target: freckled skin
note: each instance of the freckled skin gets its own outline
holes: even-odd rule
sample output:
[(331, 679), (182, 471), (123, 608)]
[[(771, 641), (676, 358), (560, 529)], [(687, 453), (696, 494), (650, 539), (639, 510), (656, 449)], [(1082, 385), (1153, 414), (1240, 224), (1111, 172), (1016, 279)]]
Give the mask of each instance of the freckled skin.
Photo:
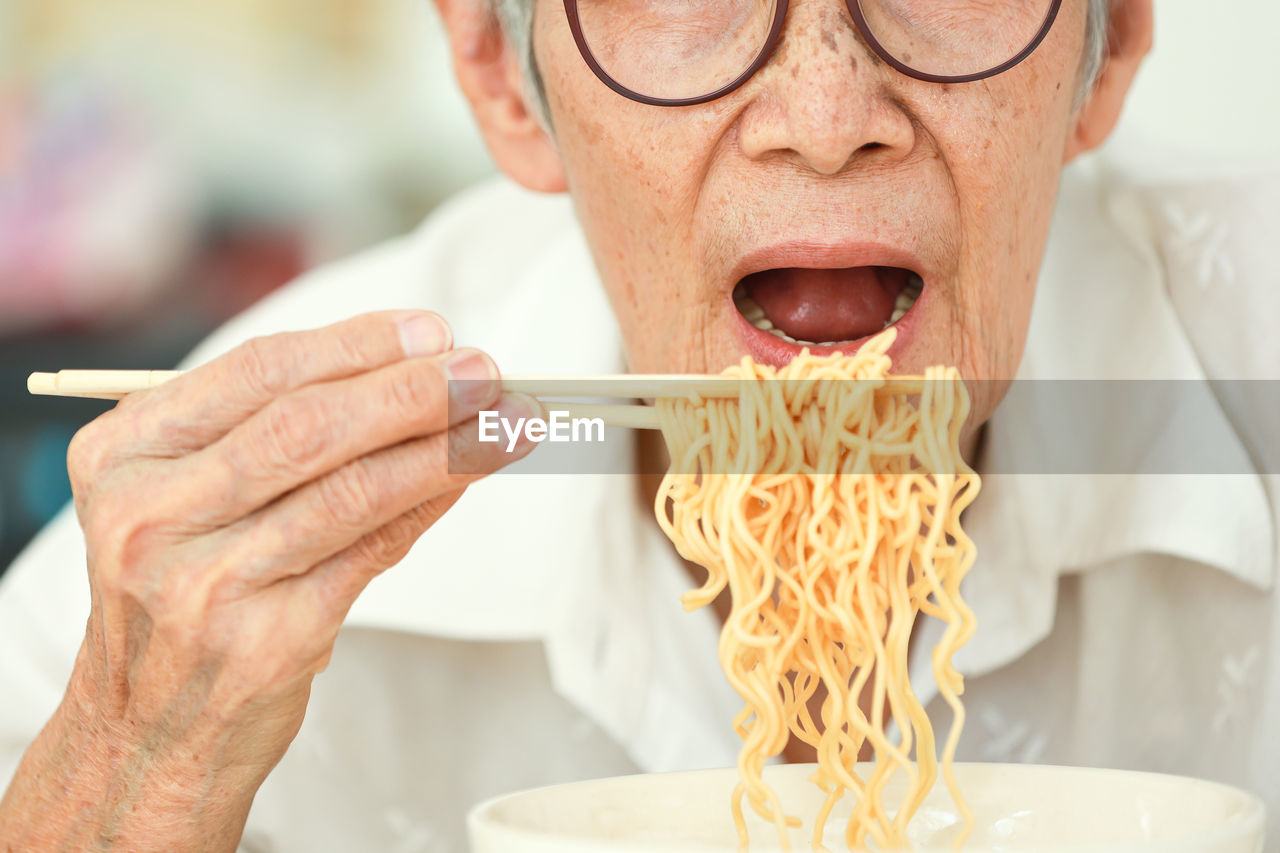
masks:
[[(885, 65), (863, 44), (841, 0), (793, 0), (781, 42), (767, 65), (736, 93), (707, 104), (677, 109), (646, 106), (620, 97), (600, 84), (580, 59), (558, 2), (539, 0), (535, 43), (569, 189), (622, 329), (631, 370), (642, 372), (716, 372), (741, 358), (728, 272), (746, 251), (791, 237), (880, 241), (911, 248), (932, 270), (913, 341), (896, 366), (907, 373), (938, 363), (957, 365), (968, 378), (1011, 379), (1023, 350), (1038, 270), (1074, 116), (1072, 103), (1084, 41), (1085, 2), (1067, 0), (1048, 38), (1029, 59), (1004, 74), (976, 83), (940, 85), (910, 79)], [(978, 423), (988, 416), (1004, 389), (988, 383), (974, 403)]]

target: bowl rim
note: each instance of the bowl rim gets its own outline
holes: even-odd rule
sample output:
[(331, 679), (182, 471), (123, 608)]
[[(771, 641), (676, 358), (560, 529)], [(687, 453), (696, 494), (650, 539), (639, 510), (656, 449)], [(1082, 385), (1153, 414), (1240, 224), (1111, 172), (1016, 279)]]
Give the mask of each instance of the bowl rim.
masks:
[[(1214, 843), (1265, 831), (1266, 805), (1257, 794), (1235, 785), (1188, 775), (1152, 771), (1077, 765), (992, 762), (955, 762), (955, 768), (999, 768), (1017, 773), (1051, 771), (1087, 775), (1102, 773), (1113, 776), (1158, 778), (1165, 781), (1180, 780), (1218, 789), (1239, 799), (1241, 805), (1222, 823), (1157, 843), (1160, 850), (1172, 853), (1184, 849), (1211, 849)], [(493, 818), (494, 810), (507, 802), (532, 794), (658, 776), (695, 777), (737, 772), (735, 767), (627, 774), (579, 780), (523, 789), (487, 798), (469, 809), (466, 818), (468, 835), (473, 836), (479, 830), (495, 833), (508, 840), (547, 844), (553, 840), (567, 853), (599, 843), (598, 839), (564, 836), (549, 832), (500, 822)], [(1036, 845), (1036, 853), (1107, 853), (1132, 849), (1132, 843), (1104, 842), (1097, 844)], [(651, 850), (652, 846), (641, 841), (624, 839), (617, 842), (617, 853), (637, 853)], [(662, 847), (669, 853), (704, 853), (709, 849), (706, 844), (678, 843)], [(786, 768), (797, 773), (817, 767), (815, 763), (771, 764), (765, 769)], [(913, 848), (913, 853), (957, 853), (951, 848)], [(858, 762), (863, 766), (871, 767), (870, 762)], [(1010, 848), (1010, 853), (1017, 853), (1018, 848)]]

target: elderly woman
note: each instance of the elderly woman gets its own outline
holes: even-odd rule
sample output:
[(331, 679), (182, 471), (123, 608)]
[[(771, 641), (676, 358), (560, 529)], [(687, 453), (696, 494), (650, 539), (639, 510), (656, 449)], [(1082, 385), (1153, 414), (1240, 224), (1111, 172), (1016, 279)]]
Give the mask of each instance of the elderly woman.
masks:
[[(465, 808), (496, 792), (592, 775), (733, 764), (736, 699), (717, 669), (714, 613), (682, 614), (676, 598), (693, 580), (659, 532), (632, 478), (483, 478), (533, 449), (477, 442), (477, 412), (536, 415), (536, 401), (500, 391), (499, 372), (715, 372), (743, 356), (783, 364), (806, 342), (847, 349), (894, 322), (898, 369), (955, 364), (974, 385), (982, 468), (1017, 446), (1025, 420), (997, 408), (1012, 376), (1184, 376), (1191, 348), (1160, 284), (1125, 250), (1098, 261), (1117, 228), (1088, 182), (1058, 190), (1063, 167), (1108, 137), (1152, 36), (1151, 0), (890, 0), (540, 1), (438, 0), (459, 81), (505, 180), (479, 188), (438, 212), (417, 234), (295, 283), (223, 330), (190, 359), (201, 367), (162, 388), (130, 398), (77, 434), (68, 457), (75, 504), (15, 565), (0, 592), (0, 778), (12, 778), (0, 809), (0, 850), (451, 850), (463, 847)], [(971, 718), (960, 757), (1134, 766), (1227, 778), (1279, 801), (1280, 711), (1274, 656), (1270, 524), (1258, 483), (1189, 489), (992, 477), (970, 520), (982, 553), (969, 593), (982, 625), (961, 657)], [(1055, 204), (1069, 208), (1045, 256)]]

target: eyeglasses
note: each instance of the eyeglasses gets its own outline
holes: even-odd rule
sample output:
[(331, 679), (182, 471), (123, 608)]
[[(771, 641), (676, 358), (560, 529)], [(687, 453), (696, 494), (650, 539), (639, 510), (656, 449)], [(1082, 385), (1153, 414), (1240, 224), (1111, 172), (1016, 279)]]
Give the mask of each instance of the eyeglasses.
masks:
[[(632, 100), (656, 106), (686, 106), (718, 99), (740, 87), (767, 62), (781, 35), (790, 0), (562, 0), (574, 38), (587, 65), (611, 89)], [(1062, 0), (845, 0), (863, 41), (886, 63), (907, 76), (928, 82), (957, 83), (985, 79), (1014, 67), (1032, 53), (1050, 31)]]

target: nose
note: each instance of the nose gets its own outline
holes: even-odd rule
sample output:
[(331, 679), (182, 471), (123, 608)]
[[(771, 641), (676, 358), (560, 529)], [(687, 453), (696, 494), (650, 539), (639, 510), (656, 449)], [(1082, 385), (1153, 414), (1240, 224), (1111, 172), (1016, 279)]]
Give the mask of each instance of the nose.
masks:
[(797, 160), (811, 170), (826, 176), (840, 173), (860, 158), (883, 162), (907, 156), (914, 145), (915, 127), (904, 109), (887, 96), (883, 62), (863, 43), (842, 0), (792, 0), (781, 37), (768, 63), (743, 87), (749, 103), (740, 117), (739, 145), (746, 156), (755, 160), (781, 156)]

